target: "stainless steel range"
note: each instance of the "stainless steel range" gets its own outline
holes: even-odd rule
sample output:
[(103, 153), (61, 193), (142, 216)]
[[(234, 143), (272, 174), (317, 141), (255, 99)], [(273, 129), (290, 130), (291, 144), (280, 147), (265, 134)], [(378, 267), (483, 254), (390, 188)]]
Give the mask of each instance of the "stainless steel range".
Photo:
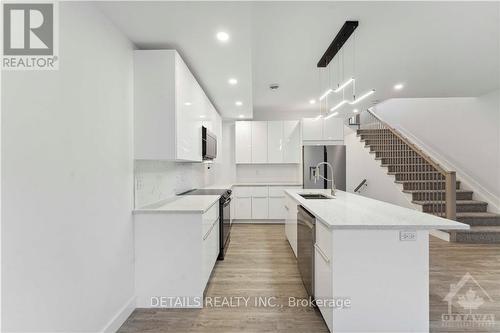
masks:
[(220, 195), (221, 197), (219, 201), (219, 213), (220, 227), (219, 229), (220, 233), (219, 237), (220, 245), (220, 250), (218, 258), (219, 260), (223, 260), (229, 244), (230, 240), (230, 234), (232, 223), (230, 213), (230, 209), (231, 195), (232, 191), (229, 189), (195, 189), (179, 194), (182, 195)]

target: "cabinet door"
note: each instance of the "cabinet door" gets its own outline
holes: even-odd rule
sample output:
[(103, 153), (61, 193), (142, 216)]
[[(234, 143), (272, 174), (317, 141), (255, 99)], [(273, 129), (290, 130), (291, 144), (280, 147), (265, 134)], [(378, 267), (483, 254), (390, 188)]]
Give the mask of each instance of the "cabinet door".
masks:
[(252, 198), (248, 197), (249, 198), (235, 198), (234, 203), (234, 218), (237, 219), (251, 219), (252, 217)]
[(267, 146), (267, 155), (268, 153), (267, 159), (268, 163), (283, 163), (283, 121), (269, 121), (267, 124), (267, 130), (268, 135), (267, 140), (268, 145)]
[(309, 140), (323, 140), (323, 119), (321, 118), (306, 118), (302, 119), (302, 140), (306, 141)]
[(344, 139), (344, 132), (343, 134), (344, 126), (344, 122), (343, 118), (342, 118), (330, 117), (332, 118), (324, 119), (323, 122), (323, 140), (333, 141), (331, 140), (339, 141), (343, 141)]
[(247, 121), (237, 121), (235, 124), (235, 163), (252, 163), (252, 151), (251, 147), (252, 142), (251, 137), (251, 122)]
[(251, 121), (251, 159), (252, 163), (267, 163), (267, 121)]
[(268, 212), (269, 210), (268, 217), (270, 219), (285, 219), (286, 217), (285, 202), (285, 198), (283, 197), (269, 197), (269, 205)]
[(301, 163), (301, 146), (300, 125), (300, 121), (283, 121), (283, 163)]
[[(323, 253), (320, 248), (315, 246), (315, 254), (314, 259), (315, 263), (314, 284), (315, 288), (314, 293), (316, 299), (325, 301), (332, 300), (333, 296), (333, 279), (331, 262), (331, 258), (328, 258), (329, 254)], [(326, 305), (329, 304), (321, 304), (324, 306), (318, 306), (319, 309), (330, 331), (332, 331), (333, 325), (333, 308)]]
[(253, 197), (252, 200), (252, 219), (268, 219), (268, 198), (266, 197), (257, 197), (259, 198)]
[(176, 88), (176, 117), (176, 159), (186, 161), (201, 161), (201, 120), (200, 115), (205, 114), (205, 94), (183, 61), (177, 53), (175, 58)]

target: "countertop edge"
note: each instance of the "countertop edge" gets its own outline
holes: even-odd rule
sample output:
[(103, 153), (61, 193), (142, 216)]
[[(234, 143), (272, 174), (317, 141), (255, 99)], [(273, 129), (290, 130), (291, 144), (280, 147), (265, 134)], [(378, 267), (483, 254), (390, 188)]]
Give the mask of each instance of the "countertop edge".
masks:
[[(410, 224), (404, 225), (390, 224), (386, 225), (378, 224), (367, 225), (355, 224), (334, 224), (326, 221), (311, 207), (307, 205), (306, 201), (296, 197), (297, 193), (290, 193), (290, 190), (285, 190), (285, 194), (299, 204), (303, 206), (321, 222), (324, 225), (330, 229), (371, 230), (467, 230), (471, 228), (463, 223), (455, 221), (455, 225), (446, 224), (426, 225)], [(363, 197), (367, 199), (378, 201), (385, 204), (385, 202), (379, 200)], [(412, 211), (417, 213), (426, 214), (418, 211)], [(401, 208), (411, 210), (405, 207), (397, 206)], [(432, 218), (441, 218), (436, 216), (432, 216)], [(352, 196), (356, 194), (348, 193)]]

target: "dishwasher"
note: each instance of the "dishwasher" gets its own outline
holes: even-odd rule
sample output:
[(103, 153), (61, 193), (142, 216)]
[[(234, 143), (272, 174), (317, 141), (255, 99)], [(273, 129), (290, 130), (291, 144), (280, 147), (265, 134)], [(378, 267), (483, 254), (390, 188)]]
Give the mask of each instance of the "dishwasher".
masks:
[(301, 206), (298, 206), (297, 219), (297, 256), (298, 266), (302, 279), (303, 283), (308, 294), (312, 298), (314, 298), (314, 255), (315, 233), (315, 217), (309, 212)]

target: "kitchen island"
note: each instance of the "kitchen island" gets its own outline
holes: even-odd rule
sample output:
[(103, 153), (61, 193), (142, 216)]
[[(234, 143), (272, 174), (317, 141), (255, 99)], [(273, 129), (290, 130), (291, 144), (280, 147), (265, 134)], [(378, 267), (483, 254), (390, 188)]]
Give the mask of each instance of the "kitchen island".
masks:
[[(468, 225), (346, 192), (337, 191), (335, 197), (326, 199), (305, 199), (299, 194), (310, 193), (321, 193), (329, 196), (331, 190), (286, 190), (285, 208), (288, 212), (285, 227), (286, 234), (294, 253), (300, 257), (303, 251), (313, 252), (314, 274), (313, 293), (325, 322), (332, 332), (358, 332), (362, 331), (377, 332), (429, 332), (429, 231), (435, 229), (445, 230), (456, 229), (469, 229)], [(315, 218), (314, 245), (309, 249), (298, 243), (297, 228), (297, 209), (301, 206)]]

